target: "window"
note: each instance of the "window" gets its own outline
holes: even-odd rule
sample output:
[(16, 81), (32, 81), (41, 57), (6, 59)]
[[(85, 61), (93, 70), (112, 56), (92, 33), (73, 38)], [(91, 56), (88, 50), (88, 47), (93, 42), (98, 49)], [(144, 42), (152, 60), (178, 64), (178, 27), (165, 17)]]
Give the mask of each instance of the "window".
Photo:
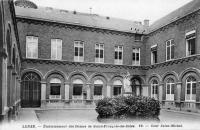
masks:
[(170, 60), (174, 59), (174, 40), (173, 39), (166, 42), (166, 59), (167, 61)]
[(133, 57), (132, 61), (132, 65), (136, 66), (140, 65), (140, 48), (133, 48), (132, 59)]
[(114, 63), (117, 64), (122, 65), (123, 63), (123, 47), (121, 46), (116, 46), (115, 49), (115, 59)]
[(113, 95), (116, 96), (122, 95), (122, 85), (123, 85), (121, 81), (119, 80), (115, 80), (113, 84)]
[(190, 78), (189, 76), (186, 80), (186, 101), (195, 101), (196, 99), (196, 88), (197, 82), (195, 78), (190, 76)]
[(95, 62), (98, 63), (104, 63), (104, 44), (96, 44), (95, 47), (96, 54), (95, 57)]
[(80, 41), (75, 41), (74, 44), (74, 61), (79, 62), (83, 62), (84, 60), (84, 42)]
[(82, 84), (74, 84), (73, 91), (73, 95), (80, 95), (78, 96), (82, 95)]
[(114, 86), (114, 96), (118, 96), (121, 95), (121, 86)]
[(29, 58), (38, 58), (38, 37), (31, 36), (27, 36), (26, 39), (26, 57)]
[(153, 64), (157, 63), (157, 45), (155, 45), (151, 47), (151, 64)]
[(157, 99), (158, 99), (158, 84), (157, 80), (153, 80), (151, 84), (151, 97)]
[(51, 59), (54, 60), (61, 60), (62, 58), (62, 40), (58, 39), (51, 39)]
[(142, 41), (142, 35), (140, 34), (135, 34), (135, 41)]
[(102, 91), (103, 85), (99, 85), (95, 84), (94, 87), (94, 95), (98, 95), (96, 96), (102, 95)]
[(98, 96), (102, 95), (103, 83), (103, 81), (101, 80), (95, 80), (94, 83), (94, 96)]
[(174, 92), (175, 84), (173, 79), (172, 78), (168, 79), (168, 80), (166, 84), (166, 100), (174, 100)]
[(195, 43), (196, 39), (196, 31), (195, 30), (187, 33), (186, 34), (186, 56), (190, 56), (196, 54), (195, 47), (196, 41)]

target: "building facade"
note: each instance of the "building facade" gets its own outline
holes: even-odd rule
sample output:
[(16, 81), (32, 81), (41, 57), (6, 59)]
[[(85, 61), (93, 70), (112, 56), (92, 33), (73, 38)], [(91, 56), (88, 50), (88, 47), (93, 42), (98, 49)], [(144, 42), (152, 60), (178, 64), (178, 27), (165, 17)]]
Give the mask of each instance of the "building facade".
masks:
[(1, 1), (1, 13), (3, 20), (1, 26), (2, 31), (1, 38), (3, 44), (1, 46), (1, 82), (1, 116), (16, 117), (19, 106), (24, 107), (59, 108), (78, 107), (93, 107), (96, 100), (106, 97), (112, 97), (129, 94), (153, 97), (161, 102), (163, 108), (196, 112), (200, 112), (200, 69), (199, 65), (200, 55), (199, 35), (200, 27), (199, 21), (200, 19), (200, 2), (195, 0), (176, 10), (149, 26), (149, 21), (145, 19), (143, 23), (102, 16), (95, 14), (87, 14), (74, 11), (61, 10), (48, 7), (39, 7), (31, 1), (25, 0), (16, 0), (14, 5), (12, 1)]
[(41, 106), (46, 108), (51, 107), (75, 107), (82, 106), (89, 107), (96, 100), (106, 97), (111, 97), (126, 94), (149, 96), (153, 97), (161, 102), (163, 108), (199, 112), (200, 89), (199, 82), (199, 44), (199, 10), (200, 2), (195, 0), (178, 9), (149, 26), (149, 21), (145, 19), (144, 23), (124, 20), (108, 17), (99, 16), (95, 14), (86, 14), (74, 11), (73, 12), (45, 7), (38, 7), (33, 3), (27, 5), (16, 0), (16, 17), (20, 43), (22, 58), (21, 81), (21, 103), (22, 107), (26, 107)]
[(13, 2), (14, 1), (7, 0), (9, 1), (1, 0), (0, 3), (0, 18), (1, 16), (0, 25), (0, 76), (1, 77), (0, 84), (0, 120), (3, 121), (10, 121), (14, 119), (15, 119), (18, 114), (20, 106), (20, 84), (21, 74), (20, 76), (21, 70), (21, 59), (20, 46), (18, 36), (17, 26), (15, 14), (15, 8)]

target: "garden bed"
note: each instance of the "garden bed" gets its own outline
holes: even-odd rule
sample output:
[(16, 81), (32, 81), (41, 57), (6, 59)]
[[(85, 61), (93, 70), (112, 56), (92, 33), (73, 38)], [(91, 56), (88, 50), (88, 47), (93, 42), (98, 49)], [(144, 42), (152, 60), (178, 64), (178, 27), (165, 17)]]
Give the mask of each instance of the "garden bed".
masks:
[(124, 121), (128, 120), (139, 121), (159, 121), (160, 109), (160, 105), (159, 101), (155, 100), (154, 98), (139, 96), (126, 96), (128, 97), (122, 96), (118, 96), (120, 97), (110, 98), (106, 98), (99, 100), (96, 104), (96, 112), (99, 114), (97, 118), (99, 120), (97, 121), (103, 122), (112, 121), (110, 120), (120, 121), (124, 120)]

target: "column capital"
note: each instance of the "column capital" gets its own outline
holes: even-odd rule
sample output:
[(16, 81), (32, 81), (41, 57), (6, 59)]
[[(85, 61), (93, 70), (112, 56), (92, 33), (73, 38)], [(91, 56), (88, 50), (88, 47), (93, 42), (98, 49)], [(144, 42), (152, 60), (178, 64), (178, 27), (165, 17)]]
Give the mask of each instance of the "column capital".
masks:
[(47, 84), (47, 82), (43, 81), (41, 81), (41, 84)]
[(69, 85), (71, 83), (69, 82), (64, 82), (65, 85)]
[(86, 85), (92, 85), (92, 83), (88, 83), (90, 82), (86, 83)]
[(181, 86), (182, 82), (177, 82), (176, 85), (180, 84)]

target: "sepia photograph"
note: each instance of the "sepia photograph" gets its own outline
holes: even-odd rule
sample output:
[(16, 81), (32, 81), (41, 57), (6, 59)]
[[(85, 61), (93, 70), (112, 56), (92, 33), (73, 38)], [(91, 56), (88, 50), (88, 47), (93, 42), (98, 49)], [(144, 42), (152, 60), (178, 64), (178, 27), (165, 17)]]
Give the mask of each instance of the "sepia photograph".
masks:
[(200, 0), (0, 0), (0, 130), (86, 130), (122, 130), (200, 130)]

